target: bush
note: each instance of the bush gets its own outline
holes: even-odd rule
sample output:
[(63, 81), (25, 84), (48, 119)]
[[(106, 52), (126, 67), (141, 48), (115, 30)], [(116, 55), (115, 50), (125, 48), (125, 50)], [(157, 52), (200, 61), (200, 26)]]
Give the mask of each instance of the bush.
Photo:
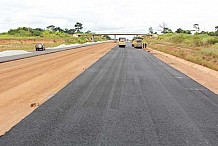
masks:
[(217, 43), (218, 43), (218, 38), (216, 37), (208, 37), (204, 39), (204, 44), (207, 45), (213, 45)]
[(215, 44), (218, 43), (218, 37), (214, 36), (210, 36), (207, 34), (195, 34), (195, 35), (180, 33), (176, 33), (172, 34), (173, 33), (169, 34), (165, 34), (158, 37), (158, 40), (161, 40), (166, 42), (170, 42), (176, 44), (180, 44), (184, 45), (188, 47), (189, 46), (197, 47), (206, 46), (210, 46)]
[(191, 44), (189, 45), (196, 47), (198, 47), (203, 46), (203, 42), (201, 37), (198, 35), (194, 35), (191, 40)]
[(218, 49), (214, 48), (204, 48), (199, 51), (204, 55), (209, 56), (210, 56), (214, 58), (217, 58), (218, 60)]

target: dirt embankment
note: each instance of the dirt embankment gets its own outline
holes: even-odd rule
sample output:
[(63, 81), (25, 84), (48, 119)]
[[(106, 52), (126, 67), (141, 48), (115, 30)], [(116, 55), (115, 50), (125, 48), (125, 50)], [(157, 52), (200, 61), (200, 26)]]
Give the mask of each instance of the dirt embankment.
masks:
[(56, 43), (56, 42), (60, 43), (64, 43), (66, 39), (57, 39), (53, 38), (55, 39), (0, 39), (0, 43), (1, 45), (8, 44), (29, 44), (42, 42), (45, 43)]
[[(33, 39), (0, 39), (0, 51), (11, 50), (23, 50), (30, 51), (35, 50), (35, 44), (38, 43), (44, 43), (46, 48), (51, 47), (55, 47), (61, 44), (67, 44), (84, 43), (78, 38), (55, 38), (51, 39), (41, 38), (37, 38)], [(86, 40), (82, 40), (87, 42), (91, 41), (87, 38)]]
[(206, 87), (215, 93), (218, 94), (218, 71), (213, 70), (205, 67), (180, 58), (176, 57), (172, 55), (167, 54), (160, 51), (154, 50), (150, 48), (146, 48), (145, 50), (151, 53), (155, 56), (163, 61), (176, 69), (192, 78), (194, 80)]
[(76, 49), (55, 53), (39, 56), (18, 60), (4, 63), (0, 63), (0, 135), (4, 134), (7, 131), (16, 124), (29, 114), (40, 105), (47, 100), (61, 89), (68, 83), (80, 74), (87, 68), (112, 49), (116, 44), (112, 43), (105, 43), (102, 44)]

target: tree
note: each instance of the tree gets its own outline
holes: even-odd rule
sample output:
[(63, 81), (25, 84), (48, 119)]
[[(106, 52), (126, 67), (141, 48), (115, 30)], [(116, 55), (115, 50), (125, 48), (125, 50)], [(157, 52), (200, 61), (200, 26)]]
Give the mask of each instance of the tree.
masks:
[(55, 27), (53, 30), (53, 31), (58, 32), (64, 32), (64, 30), (59, 27)]
[(41, 28), (36, 28), (33, 30), (41, 31), (42, 33), (43, 29)]
[(75, 33), (75, 29), (68, 29), (66, 28), (62, 31), (68, 34), (74, 34)]
[(74, 34), (76, 30), (74, 29), (69, 29), (68, 32), (68, 34)]
[(191, 31), (187, 30), (184, 30), (180, 28), (179, 28), (174, 32), (179, 33), (191, 34)]
[(190, 30), (186, 30), (186, 34), (191, 34), (191, 31)]
[(10, 29), (8, 32), (8, 34), (18, 36), (31, 36), (32, 34), (32, 28), (23, 27), (19, 27), (16, 29)]
[(39, 28), (34, 28), (36, 29), (32, 29), (31, 32), (32, 36), (41, 36), (41, 35), (43, 31), (43, 29)]
[(161, 33), (172, 33), (172, 30), (169, 28), (168, 28), (166, 23), (164, 21), (163, 23), (159, 25), (160, 30), (161, 28)]
[(104, 37), (108, 40), (111, 40), (111, 38), (107, 35), (102, 36)]
[(89, 30), (84, 33), (89, 34), (92, 32)]
[(165, 27), (166, 29), (167, 27), (167, 25), (164, 21), (163, 23), (159, 25), (160, 31), (163, 31)]
[(218, 26), (215, 26), (215, 31), (218, 31)]
[(64, 31), (64, 33), (68, 33), (69, 31), (70, 30), (66, 28), (62, 31)]
[(77, 33), (81, 32), (81, 31), (83, 28), (82, 24), (83, 26), (83, 24), (79, 22), (78, 21), (75, 25), (75, 30)]
[(149, 33), (151, 34), (155, 33), (153, 31), (153, 28), (151, 27), (149, 27)]
[(55, 27), (54, 25), (51, 25), (46, 27), (48, 30), (54, 31)]
[(169, 28), (166, 27), (162, 29), (164, 30), (160, 33), (165, 33), (163, 34), (168, 33), (172, 33), (172, 30)]
[(199, 24), (195, 24), (194, 23), (193, 28), (196, 29), (196, 32), (200, 31), (200, 29)]
[(180, 28), (179, 28), (174, 32), (179, 33), (184, 33), (184, 30)]

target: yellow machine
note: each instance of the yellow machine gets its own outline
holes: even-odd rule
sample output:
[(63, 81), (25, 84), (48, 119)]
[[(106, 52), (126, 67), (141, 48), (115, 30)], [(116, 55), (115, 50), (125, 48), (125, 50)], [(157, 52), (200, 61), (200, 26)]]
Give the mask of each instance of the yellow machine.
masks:
[(119, 38), (119, 43), (118, 41), (119, 47), (125, 47), (126, 45), (126, 38)]
[(138, 38), (133, 38), (132, 43), (132, 47), (137, 48), (146, 48), (147, 47), (147, 43), (143, 38), (137, 37)]

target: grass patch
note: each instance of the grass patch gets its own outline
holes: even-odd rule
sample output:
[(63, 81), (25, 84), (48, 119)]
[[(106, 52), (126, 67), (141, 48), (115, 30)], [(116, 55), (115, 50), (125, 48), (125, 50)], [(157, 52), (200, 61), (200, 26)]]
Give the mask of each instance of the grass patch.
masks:
[(168, 34), (162, 35), (156, 38), (146, 38), (148, 41), (148, 47), (150, 47), (153, 49), (161, 51), (181, 58), (190, 61), (207, 67), (218, 71), (218, 37), (214, 36), (210, 36), (203, 34), (196, 35), (182, 34), (175, 34), (171, 33), (173, 34)]

